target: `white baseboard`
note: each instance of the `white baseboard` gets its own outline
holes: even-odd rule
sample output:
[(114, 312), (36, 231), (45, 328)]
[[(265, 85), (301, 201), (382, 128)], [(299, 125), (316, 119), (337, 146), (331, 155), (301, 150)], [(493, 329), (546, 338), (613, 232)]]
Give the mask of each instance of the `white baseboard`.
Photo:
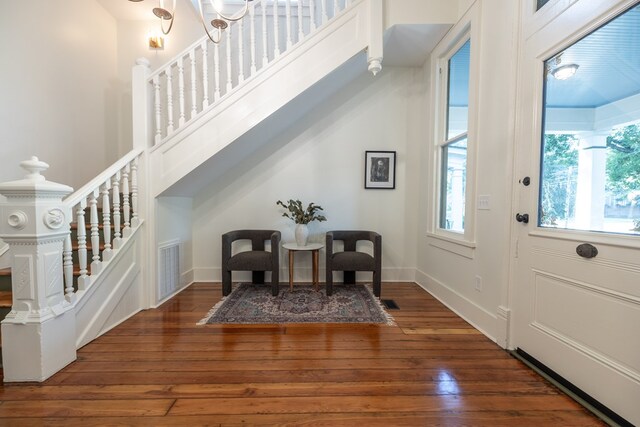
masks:
[(191, 284), (195, 281), (194, 278), (194, 269), (191, 269), (181, 273), (180, 280), (180, 287), (183, 289), (187, 286)]
[(495, 332), (497, 321), (497, 315), (491, 313), (434, 278), (419, 270), (416, 270), (416, 282), (423, 288), (446, 306), (489, 338), (495, 342), (497, 341)]
[(198, 268), (196, 267), (191, 270), (193, 273), (193, 282), (221, 282), (221, 268), (205, 267)]
[(510, 342), (510, 327), (512, 320), (511, 309), (503, 306), (498, 306), (496, 318), (497, 321), (496, 326), (496, 343), (505, 349), (513, 349)]
[[(411, 268), (383, 268), (382, 277), (382, 281), (405, 282), (415, 282), (415, 269)], [(221, 269), (216, 267), (205, 267), (199, 268), (195, 267), (191, 272), (192, 282), (221, 282)], [(294, 271), (294, 282), (312, 281), (312, 269), (309, 267), (296, 267)], [(251, 279), (251, 272), (233, 272), (233, 281), (247, 281)], [(371, 273), (365, 272), (358, 272), (356, 278), (359, 281), (364, 281), (371, 280)], [(281, 267), (280, 274), (280, 282), (288, 282), (288, 269)], [(319, 282), (325, 282), (325, 272), (324, 268), (320, 268), (319, 273)]]

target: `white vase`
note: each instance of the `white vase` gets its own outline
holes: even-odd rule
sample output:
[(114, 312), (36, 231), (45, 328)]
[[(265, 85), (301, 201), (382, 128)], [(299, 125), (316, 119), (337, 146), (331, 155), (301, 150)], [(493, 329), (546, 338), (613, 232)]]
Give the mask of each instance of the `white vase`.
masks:
[(309, 234), (309, 232), (307, 224), (297, 224), (295, 230), (295, 236), (296, 244), (299, 246), (306, 246)]

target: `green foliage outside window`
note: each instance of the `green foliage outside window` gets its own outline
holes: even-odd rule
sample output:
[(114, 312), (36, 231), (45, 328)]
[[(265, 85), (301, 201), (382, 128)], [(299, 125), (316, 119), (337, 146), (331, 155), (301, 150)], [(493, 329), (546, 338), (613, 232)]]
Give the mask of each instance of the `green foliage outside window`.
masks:
[(607, 158), (607, 181), (606, 188), (616, 199), (627, 198), (630, 194), (636, 203), (640, 202), (640, 127), (637, 125), (631, 125), (617, 130), (607, 138), (607, 147), (609, 148)]
[[(542, 185), (540, 190), (541, 202), (540, 222), (542, 226), (565, 227), (567, 221), (575, 216), (575, 199), (577, 187), (579, 156), (579, 140), (577, 136), (570, 134), (546, 134), (544, 138), (543, 155)], [(605, 190), (613, 205), (634, 207), (636, 213), (640, 208), (640, 125), (630, 125), (615, 130), (607, 139), (606, 182)], [(640, 231), (640, 219), (634, 218), (632, 231)]]
[(579, 140), (571, 134), (546, 134), (544, 142), (541, 200), (540, 224), (548, 226), (558, 226), (560, 222), (565, 221), (574, 216), (575, 206), (575, 195), (577, 190), (578, 156)]

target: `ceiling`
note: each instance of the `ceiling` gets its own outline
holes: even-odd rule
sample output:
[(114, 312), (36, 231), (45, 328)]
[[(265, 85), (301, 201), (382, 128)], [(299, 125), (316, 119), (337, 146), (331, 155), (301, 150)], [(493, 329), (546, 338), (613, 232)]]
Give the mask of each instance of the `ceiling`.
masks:
[[(560, 64), (576, 63), (580, 67), (573, 77), (564, 81), (556, 79), (550, 75), (547, 77), (546, 102), (547, 107), (572, 108), (589, 108), (598, 107), (640, 93), (640, 5), (638, 5), (563, 51)], [(555, 66), (555, 59), (548, 61)]]
[(389, 66), (419, 67), (422, 66), (435, 46), (452, 26), (448, 24), (413, 24), (409, 25), (395, 25), (385, 32), (383, 66)]
[(100, 5), (118, 20), (150, 20), (156, 18), (152, 13), (152, 8), (157, 6), (157, 1), (149, 0), (145, 1), (135, 2), (124, 0), (97, 0)]

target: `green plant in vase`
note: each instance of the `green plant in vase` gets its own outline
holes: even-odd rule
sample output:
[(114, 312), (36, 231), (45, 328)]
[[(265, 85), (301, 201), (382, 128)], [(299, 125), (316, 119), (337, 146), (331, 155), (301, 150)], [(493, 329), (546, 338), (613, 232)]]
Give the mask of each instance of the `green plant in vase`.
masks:
[(292, 220), (296, 225), (295, 234), (297, 246), (306, 246), (309, 233), (308, 230), (308, 224), (313, 221), (317, 221), (319, 222), (326, 221), (326, 217), (318, 213), (324, 209), (319, 205), (317, 205), (312, 202), (305, 208), (300, 200), (289, 199), (286, 204), (279, 199), (276, 204), (288, 210), (282, 214), (282, 216)]

